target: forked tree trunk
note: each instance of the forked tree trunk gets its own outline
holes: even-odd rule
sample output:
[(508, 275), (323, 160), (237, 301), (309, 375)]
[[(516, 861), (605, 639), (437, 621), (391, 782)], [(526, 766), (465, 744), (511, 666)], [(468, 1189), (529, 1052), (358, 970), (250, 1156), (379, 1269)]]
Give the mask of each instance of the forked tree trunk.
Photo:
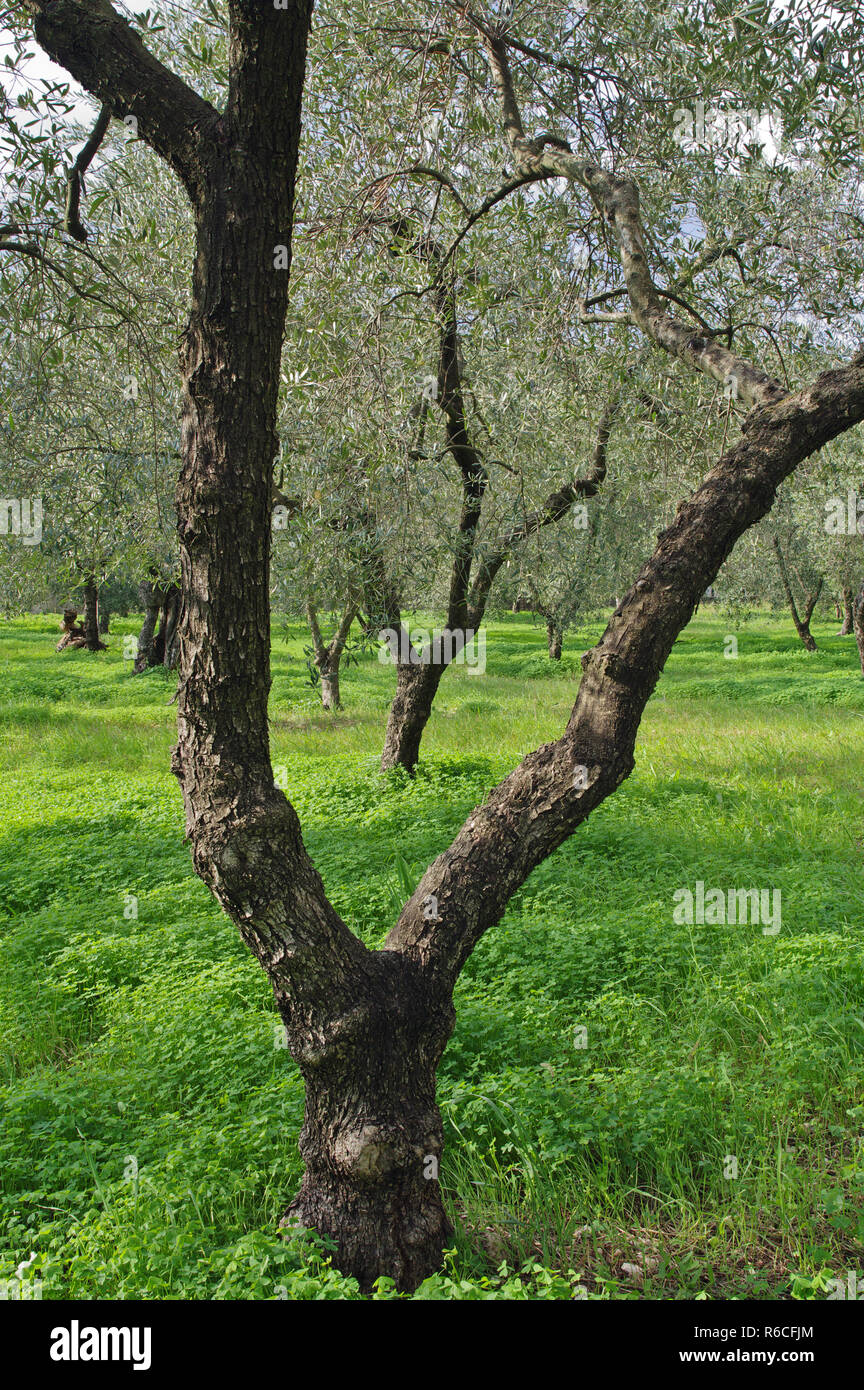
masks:
[(353, 600), (346, 604), (340, 621), (330, 642), (325, 644), (322, 636), (316, 608), (312, 600), (307, 600), (305, 608), (311, 634), (315, 665), (320, 679), (322, 706), (327, 712), (334, 712), (342, 708), (340, 692), (340, 673), (341, 661), (357, 609)]
[(133, 665), (133, 673), (140, 674), (145, 670), (158, 664), (154, 650), (156, 628), (162, 603), (163, 594), (159, 586), (151, 582), (142, 582), (139, 587), (139, 598), (144, 609), (144, 617), (137, 643), (137, 650)]
[[(442, 676), (460, 647), (475, 640), (483, 620), (492, 584), (513, 548), (544, 527), (554, 524), (566, 517), (577, 498), (595, 496), (607, 474), (606, 453), (612, 425), (618, 413), (618, 392), (607, 402), (601, 417), (591, 466), (585, 474), (550, 493), (539, 507), (525, 513), (517, 524), (504, 533), (479, 557), (476, 552), (476, 540), (488, 478), (481, 452), (473, 444), (466, 417), (459, 346), (458, 318), (454, 286), (437, 280), (436, 305), (440, 321), (438, 403), (444, 416), (447, 447), (462, 474), (462, 499), (457, 540), (453, 550), (445, 631), (429, 645), (429, 660), (403, 661), (402, 642), (407, 637), (399, 618), (389, 624), (390, 635), (399, 634), (397, 687), (388, 718), (381, 764), (382, 772), (400, 766), (412, 775), (418, 760), (420, 744)], [(517, 594), (516, 609), (524, 602)]]
[(854, 592), (851, 587), (844, 587), (843, 591), (842, 618), (842, 624), (838, 636), (846, 636), (853, 634), (853, 609), (855, 598)]
[(149, 582), (140, 584), (139, 595), (146, 614), (138, 637), (137, 652), (133, 668), (134, 672), (139, 674), (148, 668), (163, 665), (172, 670), (179, 662), (179, 617), (181, 605), (181, 591), (175, 583), (164, 587)]
[(773, 544), (784, 591), (796, 631), (804, 647), (810, 652), (817, 651), (817, 644), (810, 631), (810, 622), (823, 585), (823, 579), (819, 579), (816, 590), (807, 596), (803, 610), (799, 613), (785, 561), (778, 538), (774, 535)]
[(381, 768), (384, 772), (400, 766), (412, 774), (417, 764), (422, 737), (430, 716), (435, 696), (447, 666), (442, 662), (427, 661), (414, 664), (400, 662), (397, 667), (397, 681), (396, 692), (389, 712), (381, 761)]

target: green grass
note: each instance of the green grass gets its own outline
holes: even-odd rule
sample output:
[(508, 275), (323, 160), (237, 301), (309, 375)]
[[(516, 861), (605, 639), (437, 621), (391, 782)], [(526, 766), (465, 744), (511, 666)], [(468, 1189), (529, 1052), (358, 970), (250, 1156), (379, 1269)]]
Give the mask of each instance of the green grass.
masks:
[[(762, 615), (738, 631), (739, 659), (723, 659), (728, 622), (711, 612), (697, 617), (678, 642), (642, 726), (634, 775), (523, 888), (468, 964), (457, 990), (458, 1026), (441, 1065), (440, 1097), (448, 1143), (441, 1177), (457, 1231), (445, 1273), (419, 1291), (424, 1298), (747, 1297), (822, 1297), (827, 1276), (861, 1268), (864, 1231), (864, 882), (860, 798), (864, 775), (864, 688), (852, 639), (833, 638), (837, 623), (813, 625), (821, 650), (808, 656), (785, 622)], [(168, 769), (174, 722), (173, 687), (160, 670), (133, 678), (120, 641), (136, 621), (117, 621), (108, 653), (54, 653), (57, 619), (25, 618), (0, 627), (0, 933), (4, 942), (0, 978), (0, 1280), (29, 1258), (48, 1298), (357, 1298), (316, 1241), (284, 1242), (275, 1227), (300, 1178), (301, 1079), (279, 1039), (267, 981), (190, 867), (178, 791)], [(415, 876), (447, 844), (471, 808), (526, 750), (560, 734), (577, 689), (579, 655), (602, 631), (595, 623), (570, 638), (561, 671), (545, 658), (542, 634), (523, 616), (489, 626), (487, 674), (451, 670), (443, 680), (415, 781), (376, 772), (394, 673), (370, 658), (343, 676), (344, 713), (325, 717), (307, 680), (303, 628), (275, 623), (272, 748), (333, 902), (365, 941), (378, 945), (392, 920), (402, 858)], [(673, 892), (700, 879), (709, 885), (781, 889), (784, 925), (775, 938), (755, 926), (684, 926), (673, 923)]]

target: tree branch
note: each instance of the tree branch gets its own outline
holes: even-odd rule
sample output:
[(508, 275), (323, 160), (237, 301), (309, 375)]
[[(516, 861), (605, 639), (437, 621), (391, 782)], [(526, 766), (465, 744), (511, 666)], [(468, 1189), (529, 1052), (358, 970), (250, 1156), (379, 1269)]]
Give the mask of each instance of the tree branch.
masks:
[(35, 37), (48, 56), (63, 67), (89, 92), (119, 115), (134, 117), (139, 135), (175, 169), (194, 202), (202, 195), (206, 177), (205, 173), (219, 120), (219, 112), (148, 51), (137, 32), (104, 0), (22, 0), (23, 10), (32, 16)]
[(620, 408), (620, 397), (616, 394), (607, 404), (601, 417), (591, 464), (587, 473), (550, 494), (539, 507), (525, 516), (519, 524), (497, 542), (491, 552), (482, 558), (470, 593), (468, 625), (476, 630), (482, 620), (492, 583), (514, 547), (547, 525), (553, 524), (566, 515), (579, 497), (595, 496), (607, 475), (607, 448), (612, 426)]
[(632, 180), (618, 176), (576, 155), (561, 141), (552, 141), (548, 135), (537, 141), (526, 138), (510, 71), (505, 39), (483, 31), (484, 43), (501, 106), (506, 140), (517, 162), (516, 175), (531, 178), (562, 177), (585, 188), (616, 237), (625, 280), (635, 322), (660, 348), (697, 370), (725, 384), (734, 381), (737, 396), (750, 406), (780, 401), (787, 394), (783, 384), (706, 336), (696, 336), (665, 309), (662, 297), (651, 276), (640, 213), (638, 188)]

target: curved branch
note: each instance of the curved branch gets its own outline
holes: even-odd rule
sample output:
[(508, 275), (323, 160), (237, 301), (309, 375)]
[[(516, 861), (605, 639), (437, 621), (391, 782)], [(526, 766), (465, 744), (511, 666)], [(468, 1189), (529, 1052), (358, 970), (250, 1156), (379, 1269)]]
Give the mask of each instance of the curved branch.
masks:
[(453, 183), (446, 175), (430, 166), (415, 164), (397, 169), (390, 173), (377, 177), (364, 186), (362, 193), (364, 198), (372, 190), (383, 184), (389, 185), (397, 179), (412, 176), (417, 176), (430, 178), (450, 193), (453, 198), (463, 211), (468, 213), (469, 209)]
[(568, 513), (578, 498), (595, 496), (607, 475), (607, 448), (612, 426), (620, 408), (620, 397), (617, 393), (607, 404), (602, 414), (591, 464), (585, 475), (551, 493), (539, 507), (525, 516), (520, 523), (499, 539), (491, 553), (482, 558), (470, 593), (468, 626), (476, 630), (482, 620), (492, 583), (514, 547), (546, 526), (557, 522)]
[(84, 176), (100, 146), (110, 124), (112, 108), (109, 102), (103, 105), (92, 132), (76, 159), (67, 177), (67, 193), (65, 213), (65, 231), (77, 240), (84, 242), (88, 240), (88, 234), (80, 220), (80, 200)]
[[(778, 487), (803, 459), (864, 419), (864, 351), (846, 367), (825, 373), (809, 386), (773, 406), (754, 410), (744, 422), (741, 440), (723, 456), (689, 501), (681, 503), (671, 527), (660, 533), (656, 549), (616, 611), (598, 645), (583, 657), (583, 676), (567, 729), (560, 739), (533, 752), (472, 812), (449, 848), (430, 866), (385, 942), (385, 949), (405, 952), (445, 983), (452, 984), (482, 934), (501, 917), (511, 896), (540, 862), (550, 855), (633, 770), (636, 737), (643, 712), (676, 639), (741, 534), (769, 511)], [(436, 902), (434, 921), (423, 911), (431, 897)]]
[(639, 192), (635, 183), (574, 154), (562, 141), (554, 141), (547, 136), (535, 141), (526, 137), (509, 67), (506, 40), (483, 31), (484, 43), (501, 105), (504, 129), (509, 148), (517, 161), (517, 174), (527, 179), (562, 177), (585, 188), (616, 237), (634, 321), (657, 346), (697, 370), (723, 383), (734, 382), (737, 396), (750, 406), (770, 404), (781, 400), (788, 394), (781, 383), (707, 336), (697, 336), (664, 308), (662, 292), (653, 284), (640, 215)]
[(21, 0), (24, 11), (32, 16), (35, 37), (48, 56), (68, 71), (88, 92), (119, 114), (134, 117), (139, 135), (176, 170), (194, 202), (203, 191), (206, 168), (219, 119), (218, 111), (148, 51), (138, 33), (104, 0)]

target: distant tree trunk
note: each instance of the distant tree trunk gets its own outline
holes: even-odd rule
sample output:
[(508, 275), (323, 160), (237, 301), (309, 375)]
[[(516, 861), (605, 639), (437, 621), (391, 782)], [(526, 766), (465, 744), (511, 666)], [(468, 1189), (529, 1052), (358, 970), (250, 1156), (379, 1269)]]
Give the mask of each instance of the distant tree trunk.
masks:
[[(515, 548), (541, 529), (563, 520), (579, 497), (592, 497), (597, 493), (607, 474), (607, 447), (613, 422), (618, 414), (618, 393), (607, 403), (601, 417), (593, 456), (587, 473), (551, 492), (540, 506), (527, 513), (479, 556), (475, 547), (488, 478), (481, 451), (473, 444), (466, 414), (460, 360), (458, 320), (454, 285), (444, 276), (437, 281), (436, 306), (440, 324), (437, 403), (443, 415), (447, 447), (462, 476), (462, 500), (457, 541), (453, 548), (446, 622), (441, 644), (423, 661), (402, 662), (402, 627), (400, 619), (390, 625), (391, 633), (399, 633), (397, 688), (390, 710), (381, 761), (382, 772), (399, 765), (412, 773), (419, 756), (420, 743), (441, 678), (457, 648), (460, 652), (479, 632), (494, 579)], [(517, 593), (513, 611), (533, 609), (530, 597)]]
[(100, 640), (99, 633), (98, 606), (98, 587), (93, 576), (89, 576), (83, 587), (84, 606), (83, 625), (86, 648), (91, 651), (105, 650), (105, 644)]
[(546, 625), (548, 653), (550, 659), (560, 661), (562, 652), (563, 636), (563, 629), (551, 614), (546, 614)]
[(144, 582), (139, 587), (139, 595), (145, 614), (138, 640), (138, 649), (133, 668), (136, 675), (149, 668), (160, 665), (173, 669), (178, 663), (178, 622), (180, 611), (181, 595), (179, 587), (172, 583), (163, 587), (156, 583)]
[(399, 663), (397, 667), (397, 682), (396, 691), (389, 713), (381, 762), (381, 771), (387, 771), (399, 766), (410, 772), (414, 771), (419, 755), (419, 750), (424, 730), (430, 716), (435, 695), (446, 668), (445, 663), (429, 661), (418, 663)]
[(139, 587), (139, 596), (144, 612), (144, 620), (138, 638), (137, 652), (133, 667), (134, 673), (139, 674), (158, 663), (154, 652), (155, 634), (163, 597), (162, 590), (153, 582), (142, 582)]
[(322, 706), (325, 711), (335, 711), (342, 708), (340, 690), (339, 670), (338, 666), (330, 670), (321, 672), (321, 692)]
[(864, 585), (863, 583), (853, 604), (853, 629), (857, 644), (862, 674), (864, 674)]
[(357, 609), (353, 600), (346, 605), (336, 631), (329, 644), (325, 644), (321, 632), (316, 609), (311, 600), (307, 600), (305, 608), (312, 638), (315, 666), (320, 677), (322, 705), (326, 711), (335, 711), (341, 709), (340, 684), (340, 666), (343, 653)]
[(854, 592), (851, 587), (844, 587), (843, 592), (843, 609), (842, 624), (838, 635), (841, 636), (851, 635), (854, 631), (853, 624), (853, 609), (855, 598)]
[(162, 664), (170, 670), (176, 669), (179, 661), (179, 620), (181, 608), (181, 592), (178, 585), (172, 583), (166, 587), (162, 607), (160, 626), (157, 636)]
[(61, 627), (62, 635), (56, 646), (55, 650), (59, 652), (70, 646), (77, 648), (84, 645), (86, 640), (83, 625), (77, 622), (77, 610), (70, 608), (65, 608)]
[(110, 619), (110, 612), (106, 604), (100, 603), (98, 609), (98, 631), (100, 635), (106, 635), (109, 633)]
[(804, 608), (800, 616), (792, 589), (786, 564), (778, 538), (773, 536), (773, 545), (778, 562), (778, 566), (784, 591), (796, 631), (805, 648), (812, 652), (817, 650), (817, 644), (810, 631), (810, 622), (824, 582), (820, 576), (815, 592), (807, 596)]

